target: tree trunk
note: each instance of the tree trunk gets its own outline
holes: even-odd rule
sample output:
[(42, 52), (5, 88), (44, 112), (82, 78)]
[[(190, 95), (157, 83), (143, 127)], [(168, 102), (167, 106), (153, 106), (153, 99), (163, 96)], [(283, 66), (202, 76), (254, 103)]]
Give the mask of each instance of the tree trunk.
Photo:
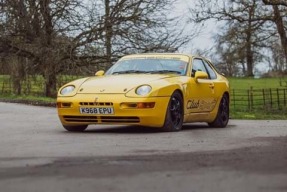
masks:
[(12, 76), (13, 88), (13, 94), (20, 95), (21, 95), (22, 91), (21, 86), (21, 80), (18, 76), (14, 77), (16, 76)]
[(280, 13), (280, 11), (277, 5), (273, 5), (272, 8), (273, 6), (274, 14), (274, 20), (276, 24), (277, 28), (280, 37), (281, 43), (281, 47), (282, 45), (285, 61), (285, 70), (287, 70), (287, 38), (284, 26), (284, 23), (282, 17)]
[(242, 68), (242, 72), (245, 76), (246, 75), (246, 71), (245, 62), (244, 58), (242, 58), (240, 64), (241, 62)]
[(52, 38), (53, 40), (53, 26), (50, 6), (51, 0), (44, 0), (40, 1), (40, 8), (41, 14), (44, 20), (44, 32), (45, 32), (42, 38), (43, 51), (42, 55), (43, 63), (46, 69), (44, 73), (45, 81), (45, 96), (50, 97), (55, 97), (56, 95), (56, 73), (55, 68), (57, 64), (56, 62), (51, 60), (51, 57), (53, 57)]
[(56, 74), (54, 73), (50, 73), (48, 74), (47, 74), (44, 76), (45, 80), (45, 96), (50, 97), (56, 97), (57, 93), (56, 88)]
[(252, 36), (251, 32), (247, 32), (247, 39), (245, 40), (247, 40), (246, 44), (247, 42), (246, 49), (246, 60), (247, 68), (247, 72), (246, 76), (249, 77), (254, 77), (253, 70), (253, 54), (252, 47), (251, 36)]
[(112, 35), (112, 27), (110, 19), (110, 0), (105, 0), (105, 46), (106, 50), (107, 64), (108, 69), (112, 64), (111, 58), (112, 56), (112, 47), (111, 43)]
[(246, 50), (246, 58), (247, 68), (247, 72), (246, 76), (249, 77), (254, 77), (253, 70), (253, 55), (252, 48), (250, 44), (248, 44)]
[(23, 81), (25, 77), (25, 74), (23, 64), (24, 63), (23, 58), (15, 56), (11, 59), (12, 67), (12, 71), (11, 75), (13, 86), (13, 93), (17, 95), (21, 95), (22, 93), (22, 88), (21, 81)]
[(252, 48), (252, 37), (253, 33), (252, 22), (252, 17), (254, 14), (254, 7), (253, 7), (249, 10), (249, 14), (248, 27), (246, 33), (246, 56), (247, 72), (246, 76), (249, 77), (254, 77), (253, 70), (254, 63), (254, 59), (253, 56), (254, 56)]

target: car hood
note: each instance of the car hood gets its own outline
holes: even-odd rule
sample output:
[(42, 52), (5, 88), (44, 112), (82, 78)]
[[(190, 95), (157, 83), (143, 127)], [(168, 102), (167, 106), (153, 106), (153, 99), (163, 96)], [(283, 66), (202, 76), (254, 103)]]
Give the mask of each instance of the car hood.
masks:
[(129, 74), (127, 75), (112, 75), (88, 78), (85, 82), (83, 82), (78, 90), (78, 93), (103, 93), (101, 94), (108, 93), (125, 93), (132, 89), (133, 89), (141, 85), (148, 84), (150, 84), (155, 81), (177, 77), (179, 77), (179, 76), (171, 74), (172, 75), (143, 74)]

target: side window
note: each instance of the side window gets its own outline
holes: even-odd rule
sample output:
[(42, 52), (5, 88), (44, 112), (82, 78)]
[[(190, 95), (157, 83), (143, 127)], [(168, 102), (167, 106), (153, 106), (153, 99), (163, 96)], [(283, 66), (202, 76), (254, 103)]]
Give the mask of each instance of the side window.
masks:
[(210, 79), (216, 79), (217, 77), (216, 73), (214, 71), (211, 67), (210, 64), (205, 61), (203, 61), (205, 65), (207, 70), (210, 77)]
[(205, 69), (204, 64), (202, 60), (201, 59), (197, 59), (195, 58), (192, 63), (192, 77), (196, 76), (195, 75), (195, 72), (198, 71), (202, 71), (208, 73), (206, 70), (206, 67)]

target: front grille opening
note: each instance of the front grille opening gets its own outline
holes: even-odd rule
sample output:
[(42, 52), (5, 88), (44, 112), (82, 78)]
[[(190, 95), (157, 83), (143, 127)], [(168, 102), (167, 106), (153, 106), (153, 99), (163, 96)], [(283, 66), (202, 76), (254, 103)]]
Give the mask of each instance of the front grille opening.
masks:
[(71, 116), (65, 115), (67, 116), (63, 116), (64, 120), (68, 122), (78, 122), (95, 123), (127, 123), (125, 124), (132, 123), (138, 123), (140, 122), (140, 118), (139, 117), (131, 116), (126, 116), (128, 117), (122, 116), (85, 116)]
[(139, 123), (140, 121), (139, 117), (120, 117), (106, 116), (102, 116), (101, 119), (102, 122), (105, 123)]
[(113, 103), (111, 102), (80, 102), (79, 105), (82, 106), (113, 106)]
[(64, 116), (62, 117), (66, 120), (64, 121), (71, 122), (84, 122), (95, 123), (99, 122), (97, 116)]

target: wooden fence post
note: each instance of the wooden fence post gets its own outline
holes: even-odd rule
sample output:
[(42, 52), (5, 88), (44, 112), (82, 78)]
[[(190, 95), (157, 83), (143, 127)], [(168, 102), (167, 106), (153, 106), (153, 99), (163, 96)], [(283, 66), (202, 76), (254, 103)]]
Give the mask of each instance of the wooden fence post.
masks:
[(253, 87), (251, 85), (250, 89), (250, 93), (251, 105), (251, 110), (252, 110), (254, 106), (252, 105), (254, 104), (253, 101)]
[(250, 99), (250, 90), (248, 88), (247, 92), (248, 100), (248, 106), (249, 112), (251, 110)]
[(285, 88), (283, 93), (284, 101), (284, 106), (286, 106), (286, 90)]
[(273, 108), (273, 104), (272, 93), (272, 89), (270, 87), (269, 91), (270, 97), (270, 102), (271, 108)]
[(263, 102), (264, 106), (262, 107), (266, 108), (265, 94), (265, 91), (266, 90), (262, 89), (263, 98)]
[(276, 89), (277, 95), (277, 99), (278, 111), (280, 108), (280, 100), (279, 89), (278, 88)]
[(231, 90), (233, 91), (233, 98), (234, 110), (236, 110), (236, 102), (235, 93), (235, 89)]

